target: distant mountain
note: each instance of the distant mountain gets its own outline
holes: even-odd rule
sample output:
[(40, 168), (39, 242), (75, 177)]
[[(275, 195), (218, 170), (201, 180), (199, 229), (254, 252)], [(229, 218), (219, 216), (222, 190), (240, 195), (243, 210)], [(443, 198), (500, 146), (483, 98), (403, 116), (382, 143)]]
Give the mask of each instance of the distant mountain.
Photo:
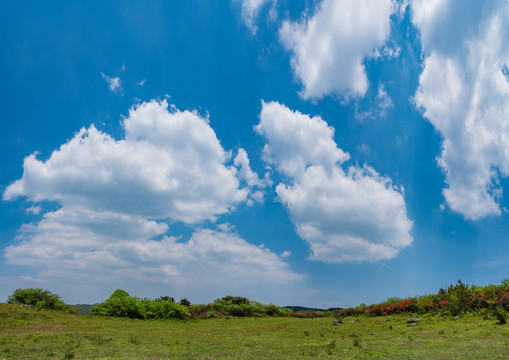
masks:
[(91, 309), (95, 304), (94, 305), (86, 304), (79, 304), (75, 305), (71, 305), (75, 310), (76, 312), (84, 314), (91, 314)]
[(293, 312), (306, 311), (323, 311), (321, 312), (330, 311), (340, 310), (343, 308), (339, 308), (335, 307), (326, 309), (315, 308), (311, 308), (299, 306), (287, 306), (283, 307), (292, 310)]

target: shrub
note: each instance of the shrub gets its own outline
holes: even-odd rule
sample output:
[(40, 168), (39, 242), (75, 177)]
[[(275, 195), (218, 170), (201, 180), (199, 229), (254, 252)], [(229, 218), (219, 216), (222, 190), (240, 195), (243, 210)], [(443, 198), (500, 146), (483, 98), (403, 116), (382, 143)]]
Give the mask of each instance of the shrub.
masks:
[(187, 309), (193, 319), (202, 319), (207, 318), (211, 316), (210, 311), (210, 306), (208, 305), (192, 305), (187, 308)]
[(18, 289), (13, 292), (13, 294), (8, 297), (8, 303), (15, 304), (22, 304), (35, 306), (39, 309), (58, 310), (64, 310), (70, 312), (74, 312), (74, 308), (66, 304), (61, 300), (59, 296), (48, 291), (43, 289), (37, 288), (27, 288), (25, 289)]
[(117, 289), (107, 300), (92, 307), (91, 312), (96, 314), (105, 316), (122, 317), (134, 318), (141, 319), (145, 318), (145, 310), (141, 300), (135, 297), (131, 297), (125, 290)]
[(259, 302), (253, 301), (243, 297), (227, 296), (220, 299), (216, 299), (213, 303), (210, 304), (210, 308), (211, 312), (218, 314), (236, 316), (242, 317), (255, 316), (271, 315), (286, 316), (288, 313), (274, 305), (263, 305)]
[(191, 316), (186, 306), (181, 304), (163, 300), (158, 299), (154, 300), (148, 299), (143, 299), (142, 303), (145, 309), (145, 318), (150, 319), (177, 319), (182, 320), (187, 318)]
[(341, 310), (333, 310), (331, 314), (333, 318), (338, 320), (341, 321), (342, 321), (342, 319)]
[(180, 300), (179, 304), (187, 307), (190, 306), (191, 306), (191, 302), (188, 299), (184, 298)]
[(166, 296), (162, 296), (157, 299), (159, 300), (168, 301), (175, 302), (174, 298), (172, 297)]
[[(340, 316), (344, 317), (353, 316), (357, 316), (363, 313), (364, 313), (364, 309), (366, 306), (361, 307), (363, 308), (347, 308), (339, 310)], [(364, 303), (363, 305), (365, 305)]]
[(231, 296), (227, 296), (222, 298), (222, 300), (226, 303), (237, 305), (247, 304), (250, 302), (247, 298), (243, 297)]
[(265, 314), (270, 316), (279, 315), (279, 308), (277, 306), (270, 304), (272, 305), (267, 305), (265, 308)]
[(291, 309), (287, 308), (278, 308), (278, 314), (276, 315), (283, 317), (290, 316), (294, 313), (293, 312)]
[(323, 312), (319, 311), (299, 311), (291, 315), (292, 317), (303, 318), (311, 318), (324, 317), (327, 315)]
[(497, 307), (496, 307), (493, 312), (493, 313), (498, 320), (500, 325), (508, 323), (507, 322), (508, 314), (504, 309)]
[(149, 299), (141, 299), (130, 296), (125, 290), (117, 289), (107, 300), (92, 307), (91, 311), (96, 314), (106, 316), (134, 318), (135, 319), (185, 319), (191, 316), (185, 306), (174, 302), (173, 298), (169, 297), (161, 297), (155, 300)]

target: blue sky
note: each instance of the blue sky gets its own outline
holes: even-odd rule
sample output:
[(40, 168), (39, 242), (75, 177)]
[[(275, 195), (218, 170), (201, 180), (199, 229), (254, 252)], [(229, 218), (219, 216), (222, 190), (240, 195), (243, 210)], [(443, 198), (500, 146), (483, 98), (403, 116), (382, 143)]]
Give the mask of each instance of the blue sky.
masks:
[(508, 1), (339, 1), (228, 0), (213, 2), (196, 1), (54, 2), (44, 5), (34, 1), (1, 4), (0, 101), (3, 109), (0, 124), (0, 192), (0, 300), (19, 287), (43, 287), (61, 295), (69, 303), (101, 302), (119, 287), (139, 297), (173, 296), (204, 304), (224, 295), (238, 295), (277, 305), (349, 306), (432, 292), (459, 279), (474, 284), (497, 283), (508, 276), (509, 224), (507, 189), (509, 169), (509, 11)]

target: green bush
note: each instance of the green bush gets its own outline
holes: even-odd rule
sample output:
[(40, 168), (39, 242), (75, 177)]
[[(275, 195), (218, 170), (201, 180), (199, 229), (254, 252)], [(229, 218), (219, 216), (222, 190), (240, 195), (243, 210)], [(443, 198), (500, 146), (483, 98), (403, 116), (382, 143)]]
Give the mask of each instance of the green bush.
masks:
[(145, 318), (145, 310), (141, 300), (135, 297), (131, 297), (125, 290), (118, 289), (105, 301), (90, 308), (92, 313), (105, 316), (122, 317), (134, 318), (141, 319)]
[(191, 316), (187, 309), (187, 307), (181, 304), (162, 300), (158, 299), (154, 300), (148, 299), (144, 299), (141, 301), (144, 306), (145, 310), (145, 318), (150, 319), (178, 319), (182, 320), (187, 318)]
[(264, 305), (258, 302), (242, 297), (231, 296), (227, 296), (220, 299), (216, 299), (213, 303), (210, 304), (210, 309), (212, 313), (242, 317), (261, 316), (265, 315), (276, 316), (287, 316), (288, 314), (286, 311), (281, 309), (274, 305)]
[(70, 312), (74, 312), (74, 308), (66, 304), (61, 300), (59, 296), (48, 291), (40, 288), (27, 288), (25, 289), (18, 289), (13, 292), (13, 294), (8, 297), (8, 303), (15, 304), (21, 304), (30, 305), (35, 307), (39, 309), (58, 310), (64, 310)]
[(277, 306), (270, 304), (265, 307), (265, 314), (271, 316), (279, 315), (279, 308)]
[(178, 303), (174, 303), (173, 298), (169, 297), (161, 297), (155, 300), (149, 299), (141, 299), (130, 296), (125, 290), (117, 289), (107, 300), (92, 307), (91, 312), (99, 315), (117, 317), (124, 317), (138, 319), (184, 319), (190, 317), (186, 307)]
[(209, 318), (211, 315), (210, 310), (210, 306), (208, 305), (192, 305), (187, 308), (187, 309), (193, 319), (200, 319)]
[(508, 314), (503, 308), (496, 307), (493, 312), (494, 316), (498, 319), (500, 325), (508, 323), (507, 322)]

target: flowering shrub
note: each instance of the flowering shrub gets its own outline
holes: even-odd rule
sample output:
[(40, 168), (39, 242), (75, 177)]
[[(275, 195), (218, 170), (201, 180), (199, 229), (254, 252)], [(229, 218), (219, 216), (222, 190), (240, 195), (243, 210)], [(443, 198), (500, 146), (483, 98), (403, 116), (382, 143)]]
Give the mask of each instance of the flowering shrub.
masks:
[(504, 279), (500, 285), (489, 285), (482, 287), (470, 286), (463, 283), (459, 280), (457, 284), (439, 290), (438, 294), (425, 295), (420, 297), (404, 299), (392, 298), (382, 303), (354, 308), (342, 309), (340, 312), (341, 316), (356, 316), (361, 314), (365, 314), (371, 316), (381, 316), (405, 313), (426, 313), (447, 312), (453, 315), (474, 311), (478, 311), (489, 312), (498, 318), (502, 324), (501, 318), (509, 313), (509, 279)]
[(314, 318), (327, 316), (327, 314), (323, 312), (319, 311), (299, 311), (290, 315), (293, 317), (302, 318)]

